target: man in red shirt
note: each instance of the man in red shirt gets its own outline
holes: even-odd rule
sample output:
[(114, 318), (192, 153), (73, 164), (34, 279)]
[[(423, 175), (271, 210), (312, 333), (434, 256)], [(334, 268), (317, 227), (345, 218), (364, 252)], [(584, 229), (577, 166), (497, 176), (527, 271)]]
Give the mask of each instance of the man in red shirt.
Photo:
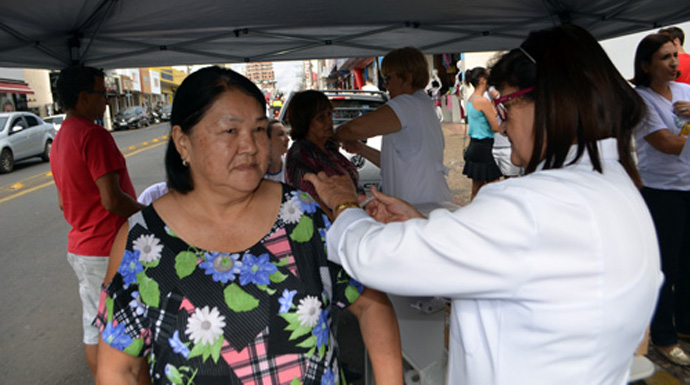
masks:
[(89, 67), (73, 66), (62, 70), (56, 86), (62, 107), (68, 112), (51, 148), (50, 166), (58, 192), (58, 204), (71, 228), (68, 236), (67, 257), (79, 280), (79, 293), (82, 300), (85, 353), (88, 364), (95, 378), (97, 357), (98, 329), (91, 325), (96, 315), (101, 287), (106, 271), (111, 247), (118, 230), (127, 217), (145, 207), (135, 201), (136, 194), (126, 168), (126, 162), (110, 133), (92, 121), (102, 118), (106, 104), (104, 74), (101, 70)]
[(664, 34), (670, 37), (677, 49), (679, 62), (678, 69), (680, 74), (675, 81), (690, 84), (690, 55), (685, 52), (683, 47), (684, 41), (684, 34), (683, 30), (677, 27), (669, 27), (664, 29), (659, 30), (659, 34)]

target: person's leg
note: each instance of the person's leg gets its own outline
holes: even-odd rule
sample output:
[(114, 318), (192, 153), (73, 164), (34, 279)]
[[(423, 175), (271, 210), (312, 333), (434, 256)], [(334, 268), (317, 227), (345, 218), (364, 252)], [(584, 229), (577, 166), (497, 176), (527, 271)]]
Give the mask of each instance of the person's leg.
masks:
[(471, 199), (472, 201), (477, 194), (480, 188), (486, 184), (488, 183), (485, 181), (478, 181), (473, 179), (471, 189), (472, 187), (471, 195)]
[(97, 349), (98, 345), (93, 345), (85, 344), (84, 347), (86, 360), (94, 378), (96, 378), (97, 368)]
[(675, 298), (675, 302), (674, 306), (676, 331), (685, 335), (690, 335), (690, 235), (690, 203), (690, 192), (678, 193), (681, 195), (680, 202), (677, 208), (684, 216), (684, 220), (679, 227), (680, 234), (684, 234), (681, 238), (681, 245), (678, 256), (679, 260), (679, 272), (674, 290)]
[(674, 309), (675, 297), (673, 289), (678, 277), (680, 244), (679, 240), (683, 239), (682, 229), (678, 227), (679, 216), (677, 197), (673, 192), (643, 188), (642, 193), (652, 216), (657, 234), (661, 257), (661, 264), (665, 280), (660, 292), (656, 310), (652, 320), (650, 332), (652, 341), (655, 346), (664, 347), (674, 346), (678, 343), (674, 321)]
[(68, 260), (78, 278), (79, 284), (79, 293), (82, 304), (82, 312), (83, 340), (86, 360), (95, 378), (97, 370), (97, 346), (99, 338), (99, 329), (92, 324), (96, 317), (100, 296), (101, 287), (108, 265), (108, 257), (100, 257), (82, 256), (68, 253)]

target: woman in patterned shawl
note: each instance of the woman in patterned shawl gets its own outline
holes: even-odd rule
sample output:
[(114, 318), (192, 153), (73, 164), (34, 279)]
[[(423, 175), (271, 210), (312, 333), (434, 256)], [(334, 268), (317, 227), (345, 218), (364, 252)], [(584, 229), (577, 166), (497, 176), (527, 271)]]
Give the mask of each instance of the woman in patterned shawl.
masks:
[[(321, 203), (311, 183), (303, 178), (306, 173), (317, 173), (322, 171), (329, 175), (348, 175), (356, 186), (358, 186), (358, 173), (356, 167), (339, 152), (339, 144), (333, 140), (334, 135), (333, 118), (333, 107), (327, 96), (323, 92), (312, 90), (306, 90), (294, 95), (288, 106), (287, 119), (290, 126), (290, 136), (294, 141), (289, 150), (286, 159), (286, 181), (289, 185), (307, 192), (318, 202)], [(332, 214), (330, 209), (321, 204), (322, 209), (332, 220)]]

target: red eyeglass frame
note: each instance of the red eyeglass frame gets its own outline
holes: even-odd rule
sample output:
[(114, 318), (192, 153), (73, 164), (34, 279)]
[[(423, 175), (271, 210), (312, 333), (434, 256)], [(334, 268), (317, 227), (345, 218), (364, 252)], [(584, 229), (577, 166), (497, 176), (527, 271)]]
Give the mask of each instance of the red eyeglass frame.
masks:
[(532, 86), (512, 93), (505, 96), (500, 97), (493, 100), (493, 104), (495, 105), (497, 112), (501, 120), (505, 120), (507, 115), (506, 113), (506, 109), (503, 103), (507, 102), (525, 94), (534, 90), (534, 86)]

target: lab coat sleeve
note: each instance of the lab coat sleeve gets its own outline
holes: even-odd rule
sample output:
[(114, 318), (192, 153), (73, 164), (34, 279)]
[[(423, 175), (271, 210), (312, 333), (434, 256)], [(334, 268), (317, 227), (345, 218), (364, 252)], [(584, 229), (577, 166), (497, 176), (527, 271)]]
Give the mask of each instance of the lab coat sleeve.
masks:
[(329, 259), (342, 265), (351, 276), (367, 286), (393, 294), (417, 296), (443, 296), (457, 298), (505, 298), (513, 296), (522, 283), (530, 278), (530, 266), (529, 255), (536, 239), (537, 226), (529, 208), (529, 193), (520, 188), (512, 188), (509, 195), (504, 188), (486, 190), (479, 194), (471, 204), (454, 212), (442, 209), (433, 211), (427, 219), (417, 219), (387, 224), (380, 223), (369, 217), (363, 210), (349, 209), (341, 213), (328, 232), (327, 239)]

